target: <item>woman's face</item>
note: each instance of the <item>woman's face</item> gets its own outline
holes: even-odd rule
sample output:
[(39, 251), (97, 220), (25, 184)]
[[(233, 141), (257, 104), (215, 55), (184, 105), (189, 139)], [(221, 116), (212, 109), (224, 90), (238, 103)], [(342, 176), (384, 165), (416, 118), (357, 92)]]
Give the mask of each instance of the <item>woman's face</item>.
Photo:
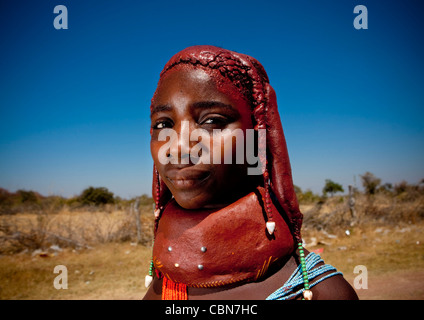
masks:
[[(254, 183), (254, 177), (247, 175), (247, 167), (244, 155), (242, 161), (236, 159), (240, 152), (236, 147), (240, 143), (239, 138), (234, 138), (236, 132), (245, 139), (247, 129), (253, 129), (250, 104), (229, 80), (220, 75), (218, 71), (190, 65), (179, 65), (170, 70), (161, 78), (152, 101), (151, 112), (151, 151), (154, 163), (161, 177), (173, 195), (178, 204), (184, 208), (191, 209), (214, 207), (222, 207), (252, 190)], [(227, 157), (230, 153), (232, 157), (230, 162)]]

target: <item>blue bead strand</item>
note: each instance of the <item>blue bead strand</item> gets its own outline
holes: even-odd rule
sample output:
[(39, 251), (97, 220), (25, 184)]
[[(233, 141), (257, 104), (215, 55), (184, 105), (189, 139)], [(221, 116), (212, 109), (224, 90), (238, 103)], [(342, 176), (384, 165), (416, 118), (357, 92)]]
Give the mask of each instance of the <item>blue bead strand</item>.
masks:
[[(316, 267), (319, 263), (324, 263), (320, 256), (312, 252), (310, 252), (304, 259), (304, 266), (302, 263), (298, 266), (284, 285), (269, 296), (268, 295), (267, 300), (286, 300), (291, 299), (303, 294), (305, 290), (309, 290), (314, 286), (328, 278), (337, 275), (342, 275), (342, 272), (337, 272), (336, 268), (330, 265), (326, 264), (321, 265)], [(311, 281), (320, 275), (325, 273), (329, 273), (318, 280), (311, 283), (308, 281)], [(308, 282), (305, 285), (304, 268), (306, 268), (306, 278)], [(294, 289), (303, 284), (303, 288), (294, 291)]]

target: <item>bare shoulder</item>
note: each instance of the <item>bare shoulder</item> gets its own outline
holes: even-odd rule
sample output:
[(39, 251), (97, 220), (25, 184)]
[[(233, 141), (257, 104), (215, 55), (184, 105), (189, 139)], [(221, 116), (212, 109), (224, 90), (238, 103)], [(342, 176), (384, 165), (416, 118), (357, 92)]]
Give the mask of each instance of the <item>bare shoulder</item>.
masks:
[[(358, 300), (358, 297), (355, 291), (349, 283), (345, 279), (341, 274), (339, 274), (328, 278), (312, 287), (311, 290), (313, 293), (313, 299), (316, 300)], [(321, 275), (325, 277), (325, 274)]]
[[(346, 280), (341, 273), (331, 274), (336, 271), (334, 267), (330, 266), (332, 270), (325, 272), (321, 274), (315, 278), (310, 282), (311, 290), (313, 294), (313, 300), (358, 300), (358, 296), (352, 286)], [(313, 253), (315, 260), (318, 256), (320, 259), (316, 262), (318, 262), (312, 269), (320, 268), (327, 264), (325, 262), (322, 258)], [(312, 253), (305, 249), (304, 250), (308, 256)], [(325, 276), (326, 278), (322, 280)]]

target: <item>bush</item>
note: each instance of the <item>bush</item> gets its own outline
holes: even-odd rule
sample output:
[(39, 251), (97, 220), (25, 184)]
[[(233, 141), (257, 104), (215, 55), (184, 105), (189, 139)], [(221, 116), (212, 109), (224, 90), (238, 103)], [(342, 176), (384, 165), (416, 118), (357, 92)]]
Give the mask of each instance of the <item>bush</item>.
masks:
[(340, 192), (344, 192), (343, 186), (329, 179), (326, 179), (325, 181), (325, 185), (323, 189), (323, 194), (325, 197), (327, 193), (330, 193), (332, 197), (334, 194), (334, 193)]
[(95, 188), (91, 186), (82, 191), (82, 192), (78, 199), (82, 204), (87, 205), (96, 205), (113, 204), (114, 202), (114, 194), (104, 187), (99, 187)]
[(19, 190), (16, 192), (20, 197), (20, 202), (24, 204), (34, 204), (39, 202), (37, 196), (34, 191)]
[(12, 193), (11, 193), (5, 189), (1, 188), (0, 189), (0, 206), (10, 206), (13, 204)]
[(371, 173), (370, 172), (366, 172), (364, 175), (360, 175), (362, 182), (363, 186), (365, 189), (366, 194), (370, 195), (374, 195), (376, 193), (377, 189), (381, 182), (381, 179), (376, 177)]
[(309, 204), (320, 201), (321, 199), (320, 195), (314, 194), (311, 190), (307, 189), (304, 193), (301, 188), (295, 185), (294, 184), (294, 188), (299, 204)]

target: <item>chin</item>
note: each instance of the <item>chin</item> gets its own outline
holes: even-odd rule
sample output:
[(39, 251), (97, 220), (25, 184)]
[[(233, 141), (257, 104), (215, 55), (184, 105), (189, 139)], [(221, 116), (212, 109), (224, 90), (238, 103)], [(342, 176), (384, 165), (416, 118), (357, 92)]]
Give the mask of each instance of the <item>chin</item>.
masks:
[(185, 209), (193, 210), (198, 209), (204, 208), (205, 207), (209, 204), (210, 200), (211, 199), (207, 199), (196, 197), (196, 195), (185, 195), (183, 196), (174, 194), (174, 198), (178, 205)]

